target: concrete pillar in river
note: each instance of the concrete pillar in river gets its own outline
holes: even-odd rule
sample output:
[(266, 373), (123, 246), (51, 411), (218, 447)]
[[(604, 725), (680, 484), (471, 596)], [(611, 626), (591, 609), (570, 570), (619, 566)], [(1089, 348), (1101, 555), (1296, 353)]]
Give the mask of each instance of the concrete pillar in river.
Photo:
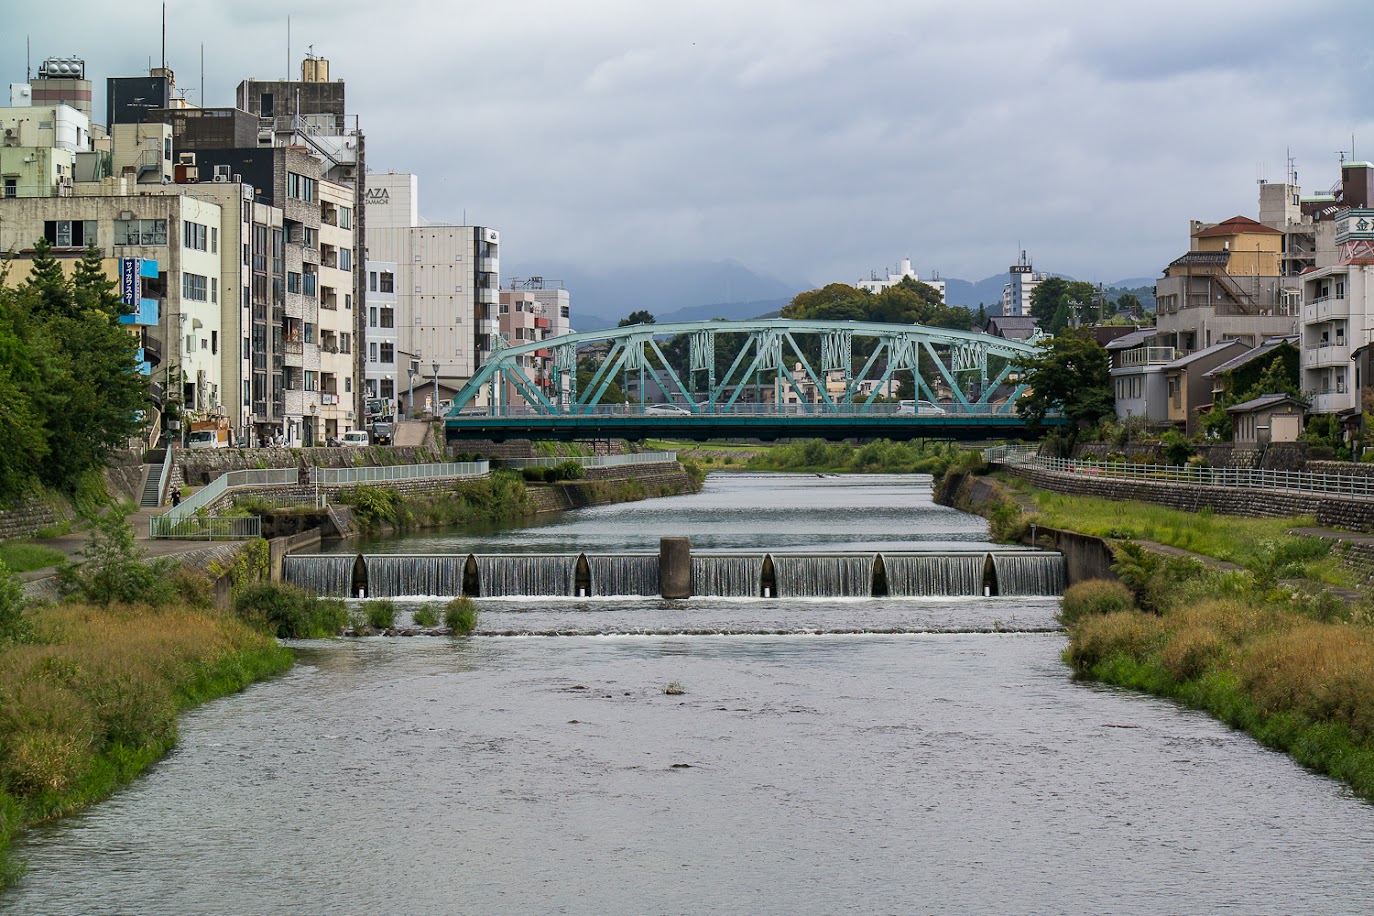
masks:
[(691, 597), (691, 550), (689, 538), (681, 537), (665, 537), (660, 540), (659, 576), (660, 582), (660, 593), (663, 598), (683, 599)]

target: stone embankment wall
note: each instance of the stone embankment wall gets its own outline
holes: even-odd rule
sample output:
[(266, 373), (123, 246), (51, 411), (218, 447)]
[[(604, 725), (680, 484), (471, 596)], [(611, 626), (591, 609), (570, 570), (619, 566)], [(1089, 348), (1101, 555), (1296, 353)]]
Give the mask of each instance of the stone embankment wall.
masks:
[(45, 493), (22, 497), (9, 506), (0, 510), (0, 540), (29, 537), (44, 529), (69, 521), (74, 518), (76, 513), (68, 502), (57, 494)]
[[(1278, 470), (1312, 470), (1315, 463), (1307, 460), (1309, 446), (1305, 443), (1280, 443), (1261, 448), (1249, 448), (1226, 443), (1196, 446), (1196, 453), (1214, 467)], [(1073, 458), (1104, 460), (1112, 456), (1124, 456), (1126, 460), (1141, 463), (1166, 463), (1159, 443), (1145, 443), (1119, 446), (1103, 442), (1087, 442), (1076, 445), (1073, 451)], [(1348, 462), (1320, 462), (1342, 468), (1350, 467)]]
[(1133, 500), (1152, 503), (1187, 511), (1197, 511), (1205, 507), (1222, 514), (1275, 518), (1302, 515), (1314, 515), (1318, 525), (1363, 532), (1374, 532), (1374, 499), (1370, 499), (1237, 488), (1192, 485), (1180, 483), (1114, 479), (1088, 473), (1065, 473), (1033, 468), (1003, 465), (1002, 470), (1046, 490), (1118, 500)]
[(363, 448), (350, 447), (289, 449), (283, 448), (178, 450), (170, 478), (172, 483), (198, 487), (206, 485), (226, 472), (238, 470), (291, 468), (300, 466), (334, 468), (369, 466), (390, 466), (450, 461), (450, 452), (425, 448), (374, 447)]

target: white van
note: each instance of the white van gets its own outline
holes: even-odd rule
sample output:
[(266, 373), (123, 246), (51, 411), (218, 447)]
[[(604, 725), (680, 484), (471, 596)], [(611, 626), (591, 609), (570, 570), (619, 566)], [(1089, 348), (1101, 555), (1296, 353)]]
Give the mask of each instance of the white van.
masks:
[(365, 447), (370, 445), (370, 437), (368, 431), (361, 429), (354, 429), (344, 433), (339, 442), (340, 446), (347, 447)]
[(947, 412), (943, 408), (927, 400), (904, 400), (899, 403), (897, 415), (944, 416)]

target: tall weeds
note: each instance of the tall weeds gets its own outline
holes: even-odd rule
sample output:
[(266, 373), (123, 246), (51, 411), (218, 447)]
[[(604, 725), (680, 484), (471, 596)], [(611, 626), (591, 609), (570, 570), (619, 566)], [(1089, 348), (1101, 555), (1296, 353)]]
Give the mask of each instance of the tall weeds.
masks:
[(105, 796), (165, 753), (176, 740), (176, 714), (204, 700), (238, 690), (253, 681), (285, 669), (291, 662), (290, 652), (230, 616), (182, 607), (74, 604), (41, 609), (33, 614), (33, 642), (12, 645), (0, 653), (0, 882), (12, 881), (19, 871), (5, 852), (14, 833), (33, 821), (71, 812)]

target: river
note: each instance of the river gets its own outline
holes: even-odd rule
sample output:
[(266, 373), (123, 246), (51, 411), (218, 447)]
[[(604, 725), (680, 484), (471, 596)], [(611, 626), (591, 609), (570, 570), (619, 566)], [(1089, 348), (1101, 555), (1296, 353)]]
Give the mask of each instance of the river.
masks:
[[(1374, 806), (1204, 716), (1156, 699), (1069, 682), (1051, 599), (689, 600), (638, 599), (484, 601), (480, 635), (469, 640), (378, 638), (297, 643), (299, 663), (289, 674), (188, 714), (178, 749), (134, 785), (86, 813), (32, 831), (17, 851), (30, 857), (30, 874), (0, 899), (2, 913), (1004, 913), (1361, 912), (1374, 894)], [(715, 550), (989, 548), (984, 522), (931, 503), (928, 478), (712, 477), (703, 494), (588, 510), (539, 525), (478, 536), (425, 537), (387, 545), (396, 551), (645, 550), (670, 533)]]

